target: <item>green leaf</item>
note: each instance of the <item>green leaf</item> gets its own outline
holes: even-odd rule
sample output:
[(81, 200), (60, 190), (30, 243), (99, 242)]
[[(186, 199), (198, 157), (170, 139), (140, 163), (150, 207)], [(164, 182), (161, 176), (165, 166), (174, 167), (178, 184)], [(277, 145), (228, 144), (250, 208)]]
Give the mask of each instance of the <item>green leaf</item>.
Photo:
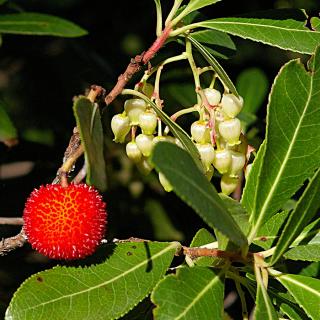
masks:
[(306, 315), (305, 317), (301, 316), (299, 312), (294, 308), (291, 305), (283, 303), (280, 306), (280, 310), (286, 315), (288, 316), (290, 320), (302, 320), (306, 319)]
[(195, 164), (189, 153), (171, 143), (161, 142), (157, 143), (151, 156), (151, 161), (155, 166), (158, 171), (163, 173), (173, 187), (174, 192), (184, 201), (194, 209), (199, 215), (210, 227), (215, 228), (228, 238), (235, 244), (242, 246), (246, 243), (246, 239), (234, 220), (230, 215), (213, 186)]
[(320, 186), (320, 169), (318, 169), (311, 181), (309, 183), (303, 194), (300, 198), (298, 202), (296, 207), (291, 214), (277, 243), (276, 248), (271, 260), (270, 264), (276, 263), (286, 251), (294, 240), (301, 232), (311, 219), (317, 212), (317, 210), (320, 206), (319, 200)]
[(223, 194), (224, 193), (219, 193), (219, 195), (224, 204), (230, 213), (242, 232), (245, 234), (248, 232), (249, 228), (249, 217), (246, 211), (239, 202), (235, 200), (230, 197)]
[[(320, 30), (312, 31), (306, 27), (307, 17), (303, 10), (278, 10), (278, 15), (280, 18), (283, 11), (283, 18), (273, 19), (272, 16), (274, 12), (270, 11), (259, 13), (261, 17), (239, 17), (221, 18), (200, 22), (189, 26), (192, 27), (202, 27), (222, 31), (237, 36), (271, 45), (282, 49), (289, 50), (301, 53), (312, 54), (316, 49), (320, 42)], [(270, 18), (264, 18), (269, 15)]]
[(307, 244), (309, 245), (304, 245), (293, 248), (288, 251), (284, 254), (284, 258), (292, 260), (311, 261), (316, 262), (320, 261), (320, 244)]
[(278, 320), (278, 317), (266, 290), (263, 285), (258, 285), (257, 290), (256, 303), (255, 314), (255, 318), (253, 319), (260, 320)]
[(206, 6), (209, 6), (218, 2), (222, 0), (190, 0), (185, 10), (189, 13), (196, 10), (200, 9)]
[(51, 270), (44, 271), (34, 275), (24, 282), (15, 294), (6, 313), (6, 320), (41, 319), (71, 319), (115, 319), (125, 314), (147, 296), (159, 280), (163, 277), (173, 258), (179, 243), (133, 242), (129, 242), (106, 246), (110, 257), (103, 263), (85, 268), (65, 267), (57, 267)]
[(75, 102), (73, 107), (82, 142), (84, 147), (87, 167), (87, 184), (93, 185), (101, 191), (105, 191), (107, 187), (107, 182), (106, 169), (103, 150), (104, 139), (103, 138), (103, 132), (100, 113), (98, 109), (95, 109), (94, 104), (84, 97), (79, 97)]
[(257, 290), (256, 301), (256, 305), (254, 315), (254, 319), (257, 320), (278, 320), (278, 317), (276, 312), (273, 306), (263, 282), (261, 274), (259, 268), (256, 269)]
[(320, 262), (313, 262), (308, 265), (299, 272), (299, 275), (301, 275), (309, 277), (319, 278), (320, 274)]
[(182, 10), (174, 20), (172, 20), (172, 24), (174, 25), (177, 23), (186, 16), (192, 12), (193, 12), (206, 6), (208, 6), (220, 1), (222, 0), (189, 0), (189, 2), (186, 7)]
[(17, 138), (17, 131), (15, 127), (7, 113), (5, 109), (5, 105), (1, 100), (0, 102), (0, 142), (6, 142)]
[(154, 102), (144, 95), (135, 91), (126, 89), (125, 92), (129, 94), (133, 94), (141, 98), (147, 102), (154, 110), (162, 121), (167, 125), (172, 133), (181, 143), (184, 149), (187, 150), (192, 157), (194, 161), (201, 170), (203, 167), (198, 150), (194, 143), (192, 141), (189, 136), (177, 123), (173, 122), (171, 118), (164, 112), (159, 108), (157, 106)]
[(226, 33), (214, 30), (210, 30), (206, 29), (208, 30), (204, 30), (193, 32), (190, 36), (197, 41), (205, 46), (206, 49), (213, 55), (219, 58), (227, 59), (231, 56), (235, 54), (236, 50), (236, 46), (230, 37)]
[(320, 218), (318, 218), (305, 227), (298, 237), (292, 242), (291, 247), (295, 247), (299, 245), (306, 244), (319, 244), (320, 242)]
[(248, 181), (249, 185), (256, 180), (256, 184), (250, 187), (251, 194), (246, 193), (243, 203), (245, 207), (251, 215), (250, 219), (253, 226), (249, 238), (251, 242), (262, 224), (273, 214), (278, 211), (285, 202), (300, 188), (305, 180), (318, 168), (320, 161), (320, 112), (319, 103), (320, 93), (320, 50), (318, 48), (313, 59), (309, 63), (309, 71), (306, 70), (299, 60), (290, 61), (281, 70), (276, 78), (272, 88), (268, 109), (267, 120), (267, 127), (264, 156), (258, 159), (260, 170), (256, 171), (254, 175), (250, 173)]
[[(203, 228), (196, 233), (191, 242), (190, 247), (199, 247), (214, 243), (216, 240), (214, 236), (207, 230)], [(186, 257), (186, 261), (188, 259), (192, 259), (192, 261), (195, 265), (204, 267), (208, 266), (208, 267), (213, 265), (217, 260), (221, 260), (211, 257), (200, 257), (196, 258), (190, 257)], [(217, 246), (214, 247), (217, 248)]]
[(157, 307), (154, 310), (154, 315), (156, 320), (173, 319), (189, 320), (199, 319), (203, 320), (222, 319), (224, 286), (222, 271), (218, 272), (212, 269), (201, 267), (195, 267), (191, 268), (179, 268), (176, 275), (170, 275), (164, 278), (156, 287), (151, 296), (152, 300)]
[(278, 234), (286, 219), (289, 213), (288, 211), (283, 211), (281, 212), (276, 214), (269, 219), (260, 229), (257, 235), (257, 236), (253, 242), (266, 250), (272, 247), (272, 245), (277, 237), (278, 239)]
[(256, 188), (259, 182), (260, 178), (260, 173), (265, 153), (266, 145), (266, 141), (262, 141), (264, 142), (261, 144), (256, 156), (253, 162), (251, 170), (249, 175), (246, 181), (242, 196), (241, 202), (244, 208), (246, 208), (247, 212), (251, 214), (253, 212), (254, 208), (254, 204), (256, 200), (257, 195)]
[(320, 303), (320, 280), (312, 278), (299, 275), (283, 274), (277, 275), (278, 272), (273, 271), (275, 277), (289, 292), (295, 299), (304, 310), (310, 318), (315, 320), (320, 318), (320, 311), (319, 307)]
[(191, 36), (186, 37), (191, 41), (192, 44), (197, 50), (212, 67), (219, 77), (219, 78), (224, 84), (232, 93), (238, 97), (239, 96), (235, 87), (231, 80), (223, 68), (215, 58), (208, 51), (204, 46)]
[(39, 35), (45, 35), (67, 37), (78, 37), (86, 35), (87, 31), (81, 28), (75, 24), (69, 21), (56, 17), (50, 15), (35, 13), (16, 13), (14, 14), (8, 14), (0, 15), (0, 33), (7, 34)]
[(268, 80), (265, 74), (261, 69), (255, 68), (249, 68), (241, 72), (237, 79), (236, 84), (236, 88), (238, 89), (238, 93), (242, 96), (244, 100), (244, 104), (240, 114), (239, 113), (239, 118), (245, 122), (245, 125), (248, 126), (255, 122), (257, 118), (255, 116), (258, 110), (261, 106), (265, 99), (268, 92)]

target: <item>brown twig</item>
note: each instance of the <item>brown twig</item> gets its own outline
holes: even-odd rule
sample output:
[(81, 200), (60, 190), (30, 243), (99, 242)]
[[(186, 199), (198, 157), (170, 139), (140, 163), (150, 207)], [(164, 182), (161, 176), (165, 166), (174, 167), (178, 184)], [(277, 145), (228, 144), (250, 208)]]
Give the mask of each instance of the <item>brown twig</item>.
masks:
[(135, 73), (139, 72), (142, 66), (148, 64), (149, 62), (154, 56), (162, 47), (167, 39), (172, 29), (169, 24), (162, 32), (160, 36), (158, 37), (147, 51), (137, 56), (131, 60), (126, 69), (124, 73), (119, 76), (116, 84), (113, 88), (108, 94), (105, 98), (105, 102), (107, 106), (120, 94), (125, 87), (128, 82), (132, 77)]
[(23, 228), (20, 233), (15, 236), (6, 239), (2, 239), (0, 242), (0, 256), (4, 256), (5, 255), (11, 251), (23, 246), (27, 240)]
[(0, 225), (23, 225), (23, 219), (18, 217), (0, 217)]
[(248, 261), (252, 261), (253, 257), (251, 253), (248, 253), (247, 257), (244, 258), (240, 253), (236, 252), (230, 252), (217, 249), (213, 249), (198, 247), (194, 247), (190, 248), (188, 247), (182, 246), (182, 249), (179, 255), (187, 255), (191, 257), (191, 258), (204, 257), (213, 257), (220, 258), (228, 260), (232, 262), (240, 262), (247, 263)]

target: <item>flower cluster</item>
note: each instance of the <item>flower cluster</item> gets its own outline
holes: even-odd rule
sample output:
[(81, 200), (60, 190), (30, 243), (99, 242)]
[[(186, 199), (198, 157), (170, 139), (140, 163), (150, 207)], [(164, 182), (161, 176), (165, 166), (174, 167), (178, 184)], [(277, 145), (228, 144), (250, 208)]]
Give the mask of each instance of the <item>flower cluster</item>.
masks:
[[(221, 180), (221, 188), (222, 192), (228, 195), (234, 191), (239, 181), (239, 176), (246, 163), (246, 157), (248, 145), (244, 136), (241, 132), (241, 123), (237, 116), (241, 110), (243, 105), (243, 100), (241, 96), (237, 97), (233, 94), (227, 93), (222, 94), (217, 90), (213, 88), (207, 88), (202, 90), (202, 97), (203, 103), (198, 109), (200, 116), (198, 120), (191, 124), (191, 137), (195, 144), (199, 152), (204, 168), (205, 175), (211, 180), (215, 169), (222, 175)], [(114, 134), (114, 141), (121, 143), (126, 142), (126, 138), (131, 131), (131, 141), (126, 143), (126, 154), (138, 167), (145, 174), (149, 174), (152, 169), (152, 167), (148, 160), (154, 146), (159, 141), (166, 141), (179, 144), (178, 140), (168, 135), (162, 135), (161, 126), (161, 122), (151, 107), (142, 98), (133, 98), (125, 101), (123, 113), (117, 114), (112, 118), (111, 127)], [(158, 179), (166, 191), (171, 191), (172, 187), (161, 172)]]
[[(125, 100), (124, 111), (122, 114), (116, 114), (111, 121), (111, 128), (114, 134), (114, 142), (125, 143), (127, 135), (131, 132), (131, 141), (126, 143), (126, 154), (137, 166), (142, 173), (146, 175), (150, 173), (153, 168), (148, 159), (155, 144), (160, 141), (164, 141), (176, 143), (176, 139), (171, 136), (158, 134), (161, 130), (161, 123), (154, 111), (143, 99), (139, 98)], [(159, 181), (167, 192), (171, 191), (172, 187), (162, 173), (159, 173)]]
[(237, 98), (234, 94), (226, 93), (222, 94), (217, 90), (213, 88), (207, 88), (202, 91), (206, 100), (203, 109), (204, 109), (199, 120), (194, 122), (191, 126), (191, 136), (197, 147), (203, 164), (205, 169), (205, 173), (209, 180), (211, 180), (215, 168), (221, 175), (221, 188), (222, 192), (228, 195), (234, 191), (238, 183), (240, 174), (246, 163), (247, 143), (245, 138), (241, 131), (241, 121), (236, 117), (242, 109), (243, 103), (242, 97)]

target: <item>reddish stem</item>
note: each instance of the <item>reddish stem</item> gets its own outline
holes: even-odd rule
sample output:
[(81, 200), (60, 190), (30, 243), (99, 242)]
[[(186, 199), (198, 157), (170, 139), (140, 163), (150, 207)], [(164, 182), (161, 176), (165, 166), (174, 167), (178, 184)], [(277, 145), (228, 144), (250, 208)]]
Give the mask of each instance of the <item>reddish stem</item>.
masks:
[(119, 76), (116, 84), (113, 88), (105, 98), (106, 106), (113, 102), (116, 97), (118, 96), (135, 73), (139, 72), (142, 66), (148, 64), (149, 62), (154, 56), (161, 48), (164, 44), (168, 37), (172, 29), (169, 25), (162, 31), (162, 33), (154, 42), (151, 46), (146, 52), (136, 56), (135, 58), (131, 60), (124, 73)]

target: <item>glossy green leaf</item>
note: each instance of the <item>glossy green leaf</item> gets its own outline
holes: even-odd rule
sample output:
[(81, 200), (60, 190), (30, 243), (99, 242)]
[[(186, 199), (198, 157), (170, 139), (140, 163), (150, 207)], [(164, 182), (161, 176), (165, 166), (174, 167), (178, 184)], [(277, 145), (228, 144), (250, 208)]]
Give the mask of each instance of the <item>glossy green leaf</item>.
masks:
[(242, 232), (245, 234), (248, 232), (249, 228), (249, 217), (246, 211), (239, 202), (230, 197), (223, 194), (224, 193), (219, 193), (219, 195), (224, 204), (230, 213)]
[(255, 68), (249, 68), (241, 72), (238, 77), (236, 81), (236, 87), (240, 96), (242, 96), (244, 100), (244, 104), (239, 117), (245, 124), (245, 126), (249, 126), (256, 121), (256, 114), (258, 110), (262, 105), (267, 95), (268, 91), (268, 80), (265, 74), (261, 69)]
[(293, 248), (288, 251), (283, 256), (287, 259), (294, 260), (309, 261), (316, 262), (320, 261), (320, 244), (307, 244), (309, 245), (304, 245)]
[(301, 232), (315, 214), (320, 206), (319, 200), (320, 186), (320, 170), (319, 168), (309, 183), (303, 194), (300, 198), (295, 209), (290, 215), (288, 220), (280, 237), (277, 243), (276, 248), (271, 260), (270, 264), (276, 263), (286, 251), (294, 240)]
[(5, 109), (4, 105), (0, 100), (0, 142), (5, 142), (9, 140), (16, 139), (17, 137), (17, 131), (13, 123), (7, 113)]
[(172, 22), (174, 25), (186, 16), (191, 13), (206, 6), (208, 6), (220, 1), (222, 0), (189, 0), (189, 2), (185, 8), (184, 6), (184, 8)]
[(230, 91), (237, 96), (238, 96), (237, 90), (229, 77), (223, 68), (219, 63), (214, 57), (213, 55), (209, 53), (207, 49), (204, 46), (191, 36), (188, 36), (188, 38), (191, 42), (194, 47), (213, 68), (219, 77), (219, 78)]
[[(216, 241), (215, 237), (207, 230), (203, 228), (196, 233), (191, 242), (190, 247), (199, 247), (204, 246), (208, 247), (213, 248), (212, 246)], [(186, 257), (186, 260), (190, 258), (195, 265), (204, 267), (208, 266), (212, 266), (215, 262), (215, 261), (220, 260), (212, 257), (200, 257), (196, 258), (190, 257)], [(214, 247), (217, 248), (217, 245)]]
[(107, 182), (106, 169), (103, 151), (103, 145), (104, 143), (102, 126), (100, 113), (98, 109), (95, 109), (94, 104), (84, 97), (79, 97), (75, 102), (73, 107), (82, 142), (84, 147), (87, 167), (87, 184), (93, 185), (101, 191), (105, 191), (107, 187)]
[(105, 246), (109, 255), (106, 261), (98, 265), (83, 268), (67, 267), (59, 267), (38, 273), (34, 275), (24, 282), (15, 294), (6, 313), (6, 320), (31, 320), (50, 319), (58, 320), (67, 319), (73, 320), (86, 319), (115, 319), (125, 314), (147, 296), (156, 284), (164, 275), (174, 256), (178, 243), (131, 242)]
[(290, 320), (302, 320), (306, 319), (306, 317), (302, 317), (297, 311), (296, 309), (295, 309), (290, 305), (283, 303), (280, 306), (280, 310), (286, 315), (288, 316)]
[(263, 141), (252, 164), (252, 167), (249, 175), (247, 179), (244, 187), (241, 201), (242, 205), (246, 208), (247, 212), (250, 214), (253, 212), (254, 208), (254, 203), (255, 205), (257, 195), (256, 188), (259, 182), (260, 178), (260, 173), (265, 153), (266, 145), (266, 141)]
[(223, 280), (222, 271), (218, 272), (212, 269), (201, 267), (195, 267), (191, 268), (179, 268), (176, 275), (170, 275), (164, 278), (156, 287), (151, 296), (153, 303), (157, 306), (154, 310), (154, 315), (156, 320), (173, 319), (189, 320), (199, 319), (203, 320), (222, 319), (223, 309), (224, 284)]
[(303, 309), (310, 318), (315, 320), (320, 318), (320, 307), (319, 309), (320, 301), (320, 280), (300, 275), (284, 274), (279, 275), (275, 274), (275, 278), (285, 287)]
[(312, 31), (306, 27), (307, 17), (303, 10), (278, 10), (276, 19), (272, 18), (276, 11), (269, 11), (260, 13), (260, 17), (241, 17), (219, 18), (201, 22), (194, 24), (196, 26), (222, 31), (237, 36), (271, 45), (282, 49), (289, 50), (301, 53), (312, 54), (316, 49), (320, 42), (320, 30)]
[(203, 167), (198, 151), (195, 145), (191, 140), (188, 134), (164, 112), (159, 108), (158, 108), (156, 104), (149, 99), (149, 98), (142, 94), (132, 90), (125, 90), (125, 93), (134, 94), (139, 97), (143, 99), (152, 107), (159, 117), (169, 128), (172, 134), (178, 139), (185, 150), (187, 150), (192, 157), (194, 162), (196, 163), (198, 167), (202, 169)]
[(279, 232), (285, 221), (289, 213), (288, 211), (283, 211), (281, 212), (276, 214), (269, 219), (260, 229), (256, 237), (253, 242), (266, 250), (270, 248), (274, 242), (279, 236)]
[(214, 30), (210, 30), (206, 29), (208, 30), (203, 30), (194, 32), (189, 36), (196, 40), (200, 43), (205, 46), (205, 47), (210, 53), (219, 58), (227, 59), (236, 53), (236, 47), (234, 43), (230, 37), (226, 33)]
[(257, 168), (254, 174), (250, 173), (245, 192), (242, 203), (251, 215), (250, 219), (253, 226), (249, 236), (251, 242), (263, 223), (273, 214), (278, 211), (281, 207), (302, 185), (305, 180), (312, 175), (315, 169), (319, 166), (320, 160), (320, 110), (319, 105), (320, 91), (320, 50), (319, 48), (309, 63), (309, 71), (306, 70), (299, 60), (289, 61), (280, 71), (274, 82), (269, 101), (267, 119), (267, 130), (263, 157), (259, 157)]
[(278, 320), (278, 317), (267, 291), (263, 283), (262, 276), (260, 272), (259, 268), (257, 268), (255, 274), (256, 272), (257, 287), (256, 302), (255, 300), (256, 305), (254, 313), (254, 319), (257, 320)]
[(189, 153), (171, 143), (159, 142), (155, 147), (150, 159), (158, 171), (163, 173), (173, 187), (174, 192), (184, 201), (193, 208), (206, 223), (211, 227), (216, 229), (231, 240), (235, 244), (239, 245), (240, 247), (246, 243), (246, 239), (234, 220), (229, 213), (212, 184), (207, 179), (202, 172), (198, 169)]
[(67, 37), (77, 37), (86, 35), (88, 33), (85, 30), (73, 23), (64, 19), (49, 15), (36, 13), (26, 13), (22, 13), (6, 14), (0, 15), (0, 33), (32, 35), (45, 35)]
[(295, 247), (299, 245), (308, 244), (319, 244), (320, 242), (320, 217), (312, 222), (307, 226), (306, 226), (296, 239), (293, 241), (290, 247)]

